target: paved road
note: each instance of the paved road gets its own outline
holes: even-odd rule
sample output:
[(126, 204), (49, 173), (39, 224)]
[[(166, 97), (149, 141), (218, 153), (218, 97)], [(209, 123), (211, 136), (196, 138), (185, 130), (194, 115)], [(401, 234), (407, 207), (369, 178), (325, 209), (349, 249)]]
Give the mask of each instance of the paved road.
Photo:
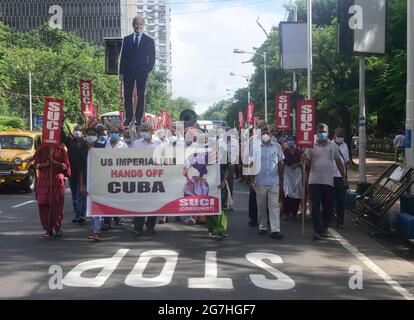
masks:
[[(235, 181), (236, 210), (230, 214), (229, 239), (219, 242), (208, 238), (204, 226), (187, 226), (180, 223), (157, 224), (157, 233), (137, 239), (131, 237), (126, 226), (116, 226), (111, 230), (103, 233), (103, 239), (99, 244), (87, 239), (88, 227), (71, 224), (72, 212), (70, 193), (66, 195), (63, 239), (43, 240), (34, 195), (8, 192), (0, 192), (0, 298), (35, 299), (361, 299), (414, 299), (414, 267), (410, 253), (405, 260), (391, 252), (387, 246), (371, 238), (348, 222), (346, 230), (331, 230), (333, 239), (315, 243), (311, 239), (311, 220), (306, 220), (305, 236), (302, 236), (299, 221), (282, 221), (282, 230), (286, 238), (281, 241), (257, 234), (256, 229), (247, 225), (248, 187)], [(362, 271), (363, 289), (349, 289), (350, 269)], [(49, 275), (49, 269), (53, 264), (62, 267), (63, 289), (53, 289), (59, 282), (59, 272)]]

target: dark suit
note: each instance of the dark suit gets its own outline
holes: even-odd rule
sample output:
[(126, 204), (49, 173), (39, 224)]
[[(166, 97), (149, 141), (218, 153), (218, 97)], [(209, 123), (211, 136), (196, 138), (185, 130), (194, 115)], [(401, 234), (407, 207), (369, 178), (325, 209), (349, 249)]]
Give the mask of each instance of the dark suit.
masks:
[(124, 96), (125, 122), (129, 123), (134, 120), (134, 111), (132, 95), (133, 95), (134, 85), (136, 85), (137, 97), (137, 102), (135, 116), (135, 121), (141, 123), (144, 114), (146, 82), (148, 75), (153, 69), (155, 62), (155, 44), (152, 38), (143, 33), (142, 34), (138, 47), (134, 42), (134, 32), (123, 39), (122, 47), (120, 57), (120, 63), (119, 74), (123, 75), (124, 89)]

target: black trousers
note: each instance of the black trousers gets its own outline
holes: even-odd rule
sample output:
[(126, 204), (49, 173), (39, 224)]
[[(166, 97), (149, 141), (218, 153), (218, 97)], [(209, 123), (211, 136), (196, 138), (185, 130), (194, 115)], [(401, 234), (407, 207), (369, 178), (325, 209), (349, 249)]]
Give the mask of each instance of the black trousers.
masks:
[(252, 222), (257, 222), (257, 204), (256, 197), (256, 193), (250, 186), (249, 201), (249, 217)]
[(309, 189), (311, 201), (312, 214), (313, 224), (314, 233), (322, 234), (324, 232), (328, 229), (329, 224), (333, 209), (334, 200), (335, 196), (335, 191), (333, 187), (329, 185), (315, 184), (309, 184)]
[[(125, 118), (125, 122), (129, 124), (130, 122), (135, 121), (141, 123), (143, 119), (144, 114), (145, 102), (145, 94), (147, 78), (147, 74), (124, 74), (124, 102)], [(136, 87), (137, 97), (136, 106), (133, 106), (133, 95), (134, 87)], [(135, 114), (134, 113), (134, 107), (136, 107)]]
[(135, 217), (133, 220), (134, 226), (134, 230), (143, 230), (143, 227), (145, 223), (147, 228), (148, 229), (153, 229), (155, 226), (157, 219), (157, 217), (155, 216), (151, 216), (149, 217)]
[(335, 195), (335, 202), (337, 218), (337, 223), (339, 224), (343, 224), (344, 222), (345, 206), (345, 194), (346, 192), (345, 187), (343, 182), (343, 178), (339, 177), (335, 177), (334, 179)]

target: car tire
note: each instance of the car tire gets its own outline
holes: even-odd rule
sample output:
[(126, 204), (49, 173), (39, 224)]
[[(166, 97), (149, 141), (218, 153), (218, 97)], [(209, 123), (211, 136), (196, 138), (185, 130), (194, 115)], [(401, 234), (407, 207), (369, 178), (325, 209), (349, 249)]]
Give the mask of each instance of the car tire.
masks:
[(35, 168), (31, 167), (29, 169), (29, 174), (27, 178), (23, 181), (23, 188), (26, 193), (31, 193), (33, 190), (34, 192), (35, 178), (36, 174), (34, 169)]

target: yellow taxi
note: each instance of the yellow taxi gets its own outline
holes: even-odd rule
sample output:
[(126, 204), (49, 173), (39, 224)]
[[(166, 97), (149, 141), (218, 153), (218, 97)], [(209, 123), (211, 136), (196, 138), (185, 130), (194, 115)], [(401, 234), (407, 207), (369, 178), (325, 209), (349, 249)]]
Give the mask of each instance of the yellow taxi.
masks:
[(33, 162), (33, 157), (36, 150), (41, 146), (41, 132), (27, 131), (16, 129), (8, 129), (9, 130), (0, 133), (0, 186), (7, 185), (12, 185), (20, 187), (27, 192), (31, 192), (33, 190), (36, 173)]

